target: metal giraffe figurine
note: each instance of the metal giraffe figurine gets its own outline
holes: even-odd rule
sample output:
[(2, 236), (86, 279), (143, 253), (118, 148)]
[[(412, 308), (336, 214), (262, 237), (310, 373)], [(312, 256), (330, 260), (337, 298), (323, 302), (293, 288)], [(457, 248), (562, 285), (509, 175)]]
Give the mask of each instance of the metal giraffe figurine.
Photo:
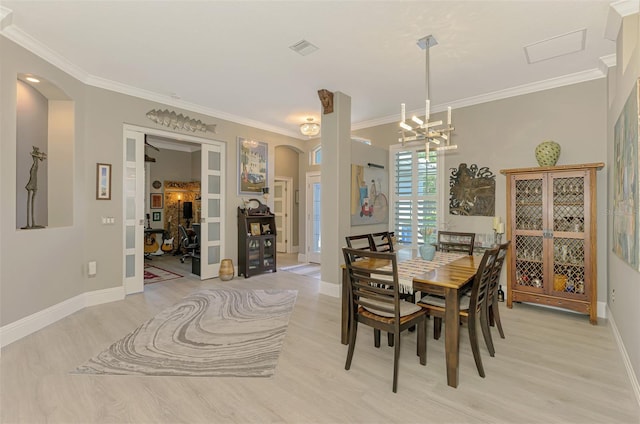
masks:
[(34, 199), (37, 192), (37, 174), (39, 165), (39, 161), (43, 161), (47, 158), (47, 154), (40, 151), (38, 147), (32, 145), (33, 149), (31, 153), (33, 161), (30, 171), (30, 177), (25, 187), (28, 193), (27, 202), (27, 225), (21, 229), (25, 229), (44, 228), (44, 226), (38, 225), (35, 224), (34, 209)]

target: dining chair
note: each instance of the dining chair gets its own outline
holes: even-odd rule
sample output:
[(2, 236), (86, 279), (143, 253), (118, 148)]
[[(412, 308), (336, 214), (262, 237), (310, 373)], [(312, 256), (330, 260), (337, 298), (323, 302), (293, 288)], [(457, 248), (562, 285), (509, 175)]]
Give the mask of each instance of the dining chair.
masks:
[(393, 232), (385, 231), (381, 231), (383, 232), (379, 232), (371, 234), (374, 244), (376, 251), (385, 252), (394, 252), (393, 239)]
[[(501, 273), (510, 241), (499, 245), (499, 250), (492, 272), (489, 290), (490, 295), (487, 300), (488, 317), (490, 326), (497, 326), (501, 338), (505, 338), (504, 332), (502, 326), (498, 306), (498, 290)], [(494, 349), (492, 345), (490, 349)]]
[[(387, 231), (374, 234), (366, 234), (350, 236), (345, 237), (348, 248), (353, 248), (358, 250), (377, 251), (377, 247), (374, 238), (376, 236), (382, 237), (385, 233), (389, 239)], [(401, 294), (401, 297), (414, 303), (415, 303), (415, 298), (413, 294)], [(394, 343), (393, 333), (388, 333), (388, 346), (392, 347)], [(389, 252), (393, 252), (393, 246)], [(410, 331), (414, 331), (413, 327)], [(362, 257), (361, 255), (357, 257)]]
[[(471, 296), (460, 296), (460, 311), (459, 316), (461, 321), (467, 323), (469, 333), (469, 337), (476, 366), (480, 376), (484, 378), (485, 374), (480, 355), (479, 349), (477, 328), (479, 323), (486, 342), (490, 335), (487, 314), (487, 298), (490, 296), (488, 290), (494, 265), (500, 248), (496, 247), (485, 251), (472, 284)], [(436, 329), (441, 327), (442, 320), (445, 315), (445, 301), (444, 297), (430, 294), (423, 297), (417, 304), (427, 310), (427, 315), (434, 316), (434, 339)]]
[(347, 247), (360, 250), (376, 251), (375, 243), (371, 234), (362, 234), (361, 235), (345, 236)]
[(475, 239), (475, 234), (476, 233), (443, 231), (438, 231), (437, 247), (438, 251), (449, 252), (466, 252), (469, 256), (473, 254)]
[[(350, 369), (353, 357), (359, 322), (374, 328), (374, 341), (376, 349), (380, 347), (380, 331), (386, 331), (395, 336), (394, 353), (393, 392), (397, 393), (398, 369), (401, 342), (400, 337), (401, 332), (411, 326), (418, 325), (417, 352), (421, 366), (426, 364), (426, 311), (416, 304), (400, 300), (397, 259), (395, 254), (386, 252), (375, 252), (356, 249), (342, 248), (347, 272), (347, 280), (349, 299), (351, 305), (349, 317), (349, 347), (345, 367), (346, 371)], [(371, 260), (382, 260), (389, 261), (392, 269), (374, 269), (365, 265)]]

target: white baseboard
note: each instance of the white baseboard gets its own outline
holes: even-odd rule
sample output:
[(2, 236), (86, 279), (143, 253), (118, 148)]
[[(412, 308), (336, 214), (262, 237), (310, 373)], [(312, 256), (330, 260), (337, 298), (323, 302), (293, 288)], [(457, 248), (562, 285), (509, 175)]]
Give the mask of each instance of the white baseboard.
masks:
[(623, 359), (623, 361), (629, 377), (631, 385), (638, 403), (640, 406), (640, 385), (632, 364), (629, 357), (620, 334), (615, 323), (615, 321), (610, 309), (609, 309), (607, 305), (606, 309), (608, 310), (608, 322), (610, 323), (613, 334), (617, 345)]
[(333, 297), (338, 298), (341, 296), (341, 291), (340, 284), (329, 283), (327, 282), (321, 281), (320, 284), (320, 288), (319, 293), (322, 294)]
[(28, 316), (4, 326), (0, 328), (0, 348), (8, 345), (68, 316), (86, 307), (114, 301), (124, 299), (124, 288), (121, 286), (113, 288), (94, 291), (81, 294)]
[(598, 301), (597, 304), (597, 317), (606, 319), (609, 314), (607, 312), (608, 308), (606, 302)]

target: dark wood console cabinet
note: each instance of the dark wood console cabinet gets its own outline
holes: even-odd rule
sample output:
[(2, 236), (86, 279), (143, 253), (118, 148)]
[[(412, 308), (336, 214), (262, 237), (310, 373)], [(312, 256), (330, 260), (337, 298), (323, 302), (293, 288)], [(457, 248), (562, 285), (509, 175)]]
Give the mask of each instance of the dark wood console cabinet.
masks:
[(265, 214), (251, 214), (251, 210), (238, 207), (238, 275), (242, 275), (246, 278), (269, 271), (276, 272), (276, 237), (275, 216), (269, 212)]

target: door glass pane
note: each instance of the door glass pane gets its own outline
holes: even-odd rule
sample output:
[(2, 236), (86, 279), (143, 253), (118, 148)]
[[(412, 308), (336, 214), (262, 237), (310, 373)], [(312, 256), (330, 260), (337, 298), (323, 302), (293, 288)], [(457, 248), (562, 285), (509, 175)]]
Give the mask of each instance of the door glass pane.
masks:
[(220, 223), (218, 222), (212, 222), (207, 224), (208, 232), (208, 241), (219, 241), (220, 239)]
[(137, 199), (130, 197), (129, 196), (126, 200), (126, 219), (128, 220), (135, 219), (135, 200)]
[(215, 245), (217, 246), (212, 246), (208, 247), (208, 254), (207, 258), (209, 264), (213, 264), (218, 263), (221, 261), (220, 256), (220, 246)]
[(127, 138), (126, 149), (126, 161), (129, 162), (135, 162), (136, 160), (136, 140), (132, 138)]
[(321, 248), (321, 241), (320, 214), (321, 196), (320, 194), (321, 190), (321, 186), (318, 182), (312, 185), (313, 201), (313, 209), (312, 214), (313, 218), (312, 222), (313, 230), (312, 229), (313, 237), (311, 249), (314, 252), (320, 252)]
[(219, 217), (220, 215), (220, 200), (218, 199), (208, 199), (208, 218), (212, 218)]
[(135, 240), (135, 226), (130, 225), (126, 225), (126, 249), (130, 249), (135, 248), (136, 245)]
[(208, 178), (208, 193), (213, 194), (220, 194), (220, 176), (216, 175), (209, 175)]
[(126, 255), (126, 264), (125, 275), (127, 278), (136, 276), (135, 275), (135, 254), (130, 254), (132, 255)]
[(208, 168), (209, 170), (218, 171), (221, 169), (220, 164), (221, 164), (220, 157), (220, 152), (210, 151), (208, 153), (208, 164), (209, 164)]

